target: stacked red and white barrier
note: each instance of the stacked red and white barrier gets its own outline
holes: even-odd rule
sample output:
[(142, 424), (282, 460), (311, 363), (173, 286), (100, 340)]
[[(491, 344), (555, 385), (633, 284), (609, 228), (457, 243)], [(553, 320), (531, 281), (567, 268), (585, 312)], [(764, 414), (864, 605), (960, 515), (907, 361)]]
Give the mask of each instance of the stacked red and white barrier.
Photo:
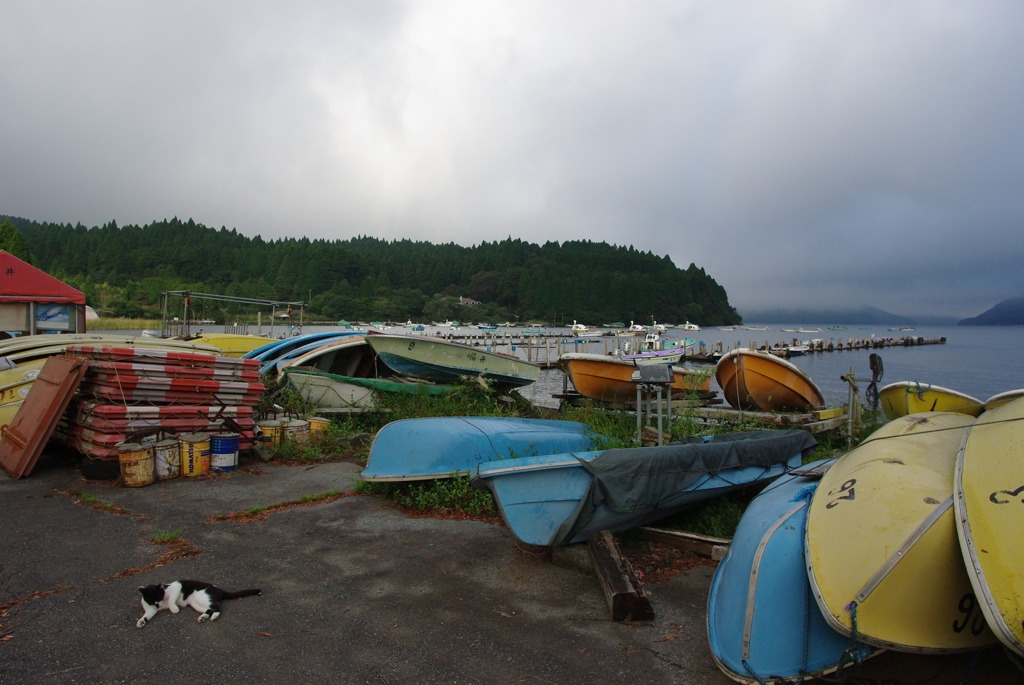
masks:
[(250, 449), (256, 438), (254, 407), (265, 389), (259, 378), (259, 364), (257, 360), (154, 349), (84, 345), (67, 346), (67, 354), (88, 359), (89, 367), (74, 399), (59, 424), (57, 432), (69, 446), (90, 457), (102, 459), (118, 459), (118, 444), (147, 438), (197, 432), (231, 431), (239, 433), (239, 449)]

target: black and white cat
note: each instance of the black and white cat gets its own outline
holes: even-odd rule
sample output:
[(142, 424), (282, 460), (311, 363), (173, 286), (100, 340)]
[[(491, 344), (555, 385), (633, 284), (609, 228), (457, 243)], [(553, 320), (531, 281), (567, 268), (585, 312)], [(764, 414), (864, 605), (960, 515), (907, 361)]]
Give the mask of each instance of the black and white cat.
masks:
[(136, 623), (138, 628), (143, 628), (161, 609), (166, 609), (175, 614), (188, 605), (200, 613), (198, 621), (215, 620), (220, 616), (220, 603), (224, 600), (261, 595), (261, 589), (248, 589), (236, 592), (226, 591), (210, 583), (191, 580), (181, 580), (168, 583), (139, 586), (144, 614)]

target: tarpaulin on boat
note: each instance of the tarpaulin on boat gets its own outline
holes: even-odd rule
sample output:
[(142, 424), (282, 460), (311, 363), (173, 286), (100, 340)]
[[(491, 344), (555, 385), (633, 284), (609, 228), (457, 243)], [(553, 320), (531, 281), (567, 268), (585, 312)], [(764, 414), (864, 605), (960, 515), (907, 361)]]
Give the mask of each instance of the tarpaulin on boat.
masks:
[(766, 471), (778, 465), (796, 466), (818, 444), (813, 436), (804, 430), (758, 430), (715, 435), (708, 438), (692, 437), (659, 447), (608, 449), (590, 461), (581, 461), (582, 465), (594, 479), (575, 516), (562, 525), (551, 544), (567, 544), (585, 538), (585, 532), (602, 529), (602, 517), (607, 513), (618, 515), (636, 513), (638, 520), (650, 521), (673, 514), (691, 499), (695, 502), (707, 499), (694, 491), (701, 479), (725, 476), (722, 472), (736, 473), (736, 487), (746, 485), (751, 479), (740, 470)]

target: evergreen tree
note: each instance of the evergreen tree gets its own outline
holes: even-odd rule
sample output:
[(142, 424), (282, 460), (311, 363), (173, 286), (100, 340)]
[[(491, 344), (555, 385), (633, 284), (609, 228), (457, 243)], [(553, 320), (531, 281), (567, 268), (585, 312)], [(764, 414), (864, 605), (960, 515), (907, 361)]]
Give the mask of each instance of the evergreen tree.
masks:
[(35, 261), (30, 252), (25, 237), (11, 223), (9, 219), (4, 219), (3, 223), (0, 223), (0, 249), (4, 250), (16, 257), (30, 264), (35, 265)]

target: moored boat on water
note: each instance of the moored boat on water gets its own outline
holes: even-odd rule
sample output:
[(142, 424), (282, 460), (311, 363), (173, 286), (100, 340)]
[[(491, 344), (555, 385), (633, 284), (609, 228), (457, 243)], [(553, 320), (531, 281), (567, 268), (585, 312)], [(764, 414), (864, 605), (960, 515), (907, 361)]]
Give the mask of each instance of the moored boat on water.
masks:
[(977, 417), (984, 410), (985, 404), (977, 398), (961, 392), (940, 386), (908, 381), (900, 381), (886, 385), (878, 390), (879, 402), (885, 416), (890, 420), (911, 414), (933, 411), (954, 411)]
[(726, 400), (733, 408), (751, 411), (783, 412), (792, 411), (812, 411), (823, 407), (824, 399), (820, 390), (809, 376), (793, 364), (772, 354), (746, 348), (736, 348), (724, 354), (716, 365), (715, 376)]
[(381, 360), (397, 373), (439, 383), (452, 383), (463, 377), (481, 377), (502, 386), (520, 387), (535, 382), (541, 373), (539, 365), (502, 353), (487, 351), (481, 348), (433, 337), (398, 335), (368, 335), (366, 340)]
[(586, 540), (591, 532), (602, 530), (619, 532), (673, 515), (690, 506), (759, 482), (763, 483), (801, 465), (802, 458), (818, 444), (808, 432), (796, 430), (785, 431), (772, 430), (740, 432), (693, 438), (661, 446), (576, 452), (497, 460), (479, 464), (471, 478), (474, 487), (490, 489), (508, 526), (522, 543), (544, 546), (566, 545)]
[[(637, 385), (632, 379), (637, 367), (633, 360), (607, 355), (587, 353), (563, 353), (558, 360), (558, 366), (569, 378), (578, 393), (584, 397), (604, 402), (618, 404), (636, 401)], [(672, 364), (674, 381), (670, 386), (673, 391), (699, 391), (710, 392), (710, 374), (700, 370)]]

